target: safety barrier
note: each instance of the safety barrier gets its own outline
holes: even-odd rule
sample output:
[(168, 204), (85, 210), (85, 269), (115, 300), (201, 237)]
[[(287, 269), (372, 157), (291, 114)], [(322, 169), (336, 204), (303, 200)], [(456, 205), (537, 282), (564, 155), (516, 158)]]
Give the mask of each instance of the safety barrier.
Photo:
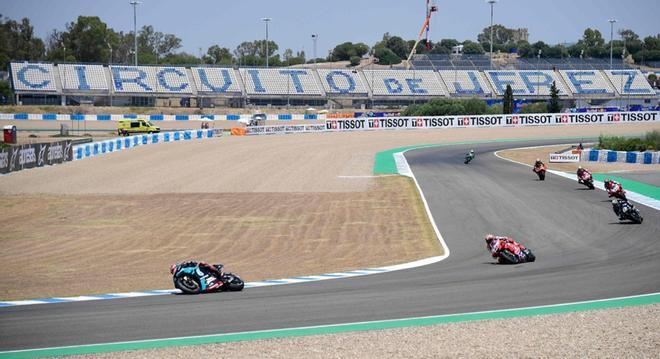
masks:
[(73, 147), (73, 161), (94, 157), (99, 155), (121, 151), (140, 146), (171, 142), (198, 140), (222, 136), (222, 129), (205, 129), (203, 130), (190, 130), (138, 135), (127, 137), (114, 138), (107, 140), (77, 145)]
[(585, 149), (582, 153), (581, 161), (598, 162), (606, 162), (610, 163), (615, 162), (622, 163), (655, 164), (660, 164), (660, 151), (647, 151), (643, 152), (629, 151), (599, 150), (595, 149)]

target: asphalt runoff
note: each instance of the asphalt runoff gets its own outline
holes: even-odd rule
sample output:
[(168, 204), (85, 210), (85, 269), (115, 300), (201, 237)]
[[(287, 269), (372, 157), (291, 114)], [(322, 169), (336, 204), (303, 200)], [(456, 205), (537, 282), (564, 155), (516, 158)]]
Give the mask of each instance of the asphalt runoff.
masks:
[[(248, 331), (424, 316), (543, 305), (660, 292), (660, 248), (657, 237), (660, 232), (660, 212), (638, 205), (645, 219), (642, 225), (619, 223), (604, 192), (586, 190), (576, 182), (549, 174), (542, 183), (530, 169), (493, 156), (495, 150), (533, 145), (526, 142), (431, 148), (409, 151), (406, 156), (420, 184), (439, 229), (451, 252), (447, 260), (425, 267), (377, 275), (312, 283), (248, 289), (243, 292), (192, 296), (178, 295), (0, 308), (0, 350), (24, 349)], [(509, 235), (532, 249), (537, 257), (537, 262), (513, 266), (496, 265), (485, 249), (483, 238), (486, 233)], [(471, 146), (476, 150), (477, 156), (469, 165), (463, 165), (463, 156)]]

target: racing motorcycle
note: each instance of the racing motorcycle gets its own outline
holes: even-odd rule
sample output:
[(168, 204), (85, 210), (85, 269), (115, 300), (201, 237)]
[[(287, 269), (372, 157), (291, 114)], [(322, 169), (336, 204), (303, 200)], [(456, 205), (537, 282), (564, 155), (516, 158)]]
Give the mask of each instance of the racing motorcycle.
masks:
[(619, 183), (612, 185), (613, 186), (607, 189), (607, 190), (609, 197), (614, 197), (617, 199), (624, 200), (622, 201), (627, 201), (626, 192), (622, 187)]
[(475, 154), (473, 150), (471, 150), (471, 151), (467, 153), (465, 157), (464, 164), (468, 164), (473, 158), (474, 160)]
[(224, 266), (221, 264), (213, 264), (214, 269), (221, 275), (216, 274), (208, 267), (195, 262), (188, 262), (175, 265), (172, 270), (174, 286), (185, 294), (196, 294), (221, 291), (241, 291), (244, 287), (244, 282), (238, 275), (228, 272), (223, 271)]
[(534, 166), (533, 170), (538, 176), (540, 181), (544, 181), (546, 173), (546, 167), (545, 165), (541, 165), (539, 166)]
[(535, 262), (535, 256), (530, 249), (526, 248), (527, 249), (521, 250), (517, 255), (506, 249), (501, 250), (498, 254), (498, 263), (503, 264), (516, 264), (530, 262)]
[(593, 184), (593, 179), (591, 174), (587, 172), (586, 172), (580, 177), (578, 177), (578, 183), (582, 184), (586, 186), (591, 190), (594, 190), (595, 188)]
[(634, 207), (631, 203), (626, 200), (617, 199), (613, 199), (612, 204), (614, 213), (618, 216), (620, 220), (629, 220), (635, 223), (640, 224), (643, 222), (643, 218), (640, 213), (638, 209)]

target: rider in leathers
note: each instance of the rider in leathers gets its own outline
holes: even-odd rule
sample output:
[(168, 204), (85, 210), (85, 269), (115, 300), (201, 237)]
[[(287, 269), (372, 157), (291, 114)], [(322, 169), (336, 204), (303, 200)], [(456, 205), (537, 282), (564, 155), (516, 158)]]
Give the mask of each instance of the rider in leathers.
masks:
[(500, 259), (500, 252), (503, 250), (507, 250), (513, 254), (518, 261), (515, 263), (526, 262), (531, 262), (535, 261), (535, 257), (525, 246), (506, 236), (496, 236), (492, 234), (488, 234), (485, 238), (488, 249), (493, 257)]

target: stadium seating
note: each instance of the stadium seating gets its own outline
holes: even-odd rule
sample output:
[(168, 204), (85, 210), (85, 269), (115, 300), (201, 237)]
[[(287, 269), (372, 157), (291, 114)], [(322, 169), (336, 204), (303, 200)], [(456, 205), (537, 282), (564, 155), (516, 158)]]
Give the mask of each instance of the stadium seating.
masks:
[(11, 63), (10, 65), (14, 89), (18, 91), (25, 91), (38, 93), (41, 92), (56, 92), (57, 90), (54, 73), (54, 68), (52, 64), (42, 63), (30, 63), (24, 62), (22, 63)]
[(552, 83), (555, 82), (560, 96), (565, 96), (569, 94), (556, 72), (547, 70), (527, 70), (513, 71), (485, 71), (487, 78), (498, 96), (503, 95), (507, 85), (511, 85), (514, 95), (531, 96), (549, 96)]
[(196, 85), (198, 93), (220, 94), (228, 93), (241, 94), (241, 89), (238, 77), (234, 69), (230, 68), (195, 67), (191, 69), (193, 79)]
[(247, 95), (263, 95), (261, 96), (276, 95), (305, 96), (319, 96), (323, 95), (322, 86), (319, 84), (313, 71), (309, 69), (289, 69), (285, 68), (281, 69), (273, 68), (268, 69), (246, 68), (241, 68), (240, 74), (244, 82)]
[(108, 91), (108, 85), (103, 65), (63, 64), (59, 64), (58, 68), (60, 75), (61, 82), (63, 90), (78, 91)]
[(369, 91), (361, 76), (357, 71), (345, 70), (319, 69), (317, 71), (323, 88), (328, 95), (350, 95), (367, 96)]
[(624, 95), (651, 95), (655, 93), (653, 89), (649, 84), (643, 74), (638, 70), (624, 69), (622, 70), (604, 70), (604, 72), (618, 93)]
[(119, 66), (111, 66), (111, 71), (113, 82), (114, 91), (118, 93), (157, 93), (180, 94), (192, 94), (191, 84), (186, 71), (184, 67)]
[(605, 94), (614, 95), (614, 90), (607, 79), (603, 76), (601, 72), (596, 70), (562, 70), (560, 73), (562, 77), (568, 85), (569, 88), (572, 93), (578, 95), (592, 95)]
[(451, 95), (462, 96), (460, 95), (483, 96), (490, 96), (492, 92), (482, 75), (479, 71), (467, 70), (457, 70), (453, 71), (449, 70), (438, 71), (448, 90)]
[(409, 71), (399, 70), (363, 70), (366, 80), (370, 85), (375, 96), (448, 96), (438, 76), (434, 71), (426, 70)]

